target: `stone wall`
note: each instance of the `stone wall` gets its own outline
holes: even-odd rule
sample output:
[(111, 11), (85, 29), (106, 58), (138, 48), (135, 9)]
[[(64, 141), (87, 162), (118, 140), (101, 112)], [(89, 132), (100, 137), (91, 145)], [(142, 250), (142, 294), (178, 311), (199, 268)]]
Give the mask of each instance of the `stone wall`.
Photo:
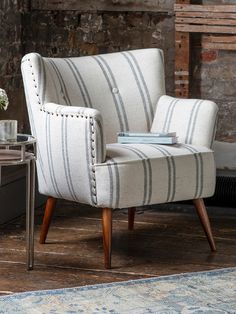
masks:
[(0, 87), (6, 90), (8, 94), (10, 105), (6, 112), (0, 111), (0, 119), (17, 119), (19, 122), (19, 132), (28, 129), (27, 116), (25, 105), (24, 95), (22, 85), (22, 80), (20, 72), (20, 61), (22, 57), (23, 50), (22, 43), (22, 21), (23, 11), (25, 7), (23, 1), (9, 0), (1, 0), (0, 3)]
[[(174, 19), (173, 8), (174, 0), (152, 0), (148, 1), (132, 0), (103, 0), (97, 1), (93, 0), (83, 1), (69, 0), (65, 1), (59, 0), (1, 0), (0, 7), (0, 36), (2, 40), (0, 44), (0, 86), (6, 89), (10, 96), (11, 106), (6, 113), (0, 113), (2, 117), (18, 118), (21, 130), (28, 131), (28, 127), (19, 66), (22, 55), (28, 52), (36, 51), (46, 56), (70, 56), (85, 55), (148, 47), (160, 47), (165, 51), (167, 92), (173, 95), (174, 87)], [(218, 135), (218, 139), (230, 140), (236, 136), (236, 70), (236, 52), (212, 51), (201, 51), (198, 36), (193, 36), (192, 45), (192, 72), (191, 93), (192, 97), (200, 97), (215, 100), (220, 107), (220, 117)], [(216, 0), (218, 1), (204, 0), (204, 3), (234, 3), (234, 1)]]

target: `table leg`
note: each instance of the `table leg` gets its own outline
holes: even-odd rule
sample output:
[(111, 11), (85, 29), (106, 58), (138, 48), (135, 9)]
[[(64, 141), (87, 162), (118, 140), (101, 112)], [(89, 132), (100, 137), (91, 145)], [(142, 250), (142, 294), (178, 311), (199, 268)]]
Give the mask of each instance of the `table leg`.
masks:
[(34, 259), (34, 215), (35, 193), (35, 160), (33, 159), (26, 164), (27, 169), (26, 178), (26, 243), (27, 265), (27, 270), (29, 270), (33, 269)]

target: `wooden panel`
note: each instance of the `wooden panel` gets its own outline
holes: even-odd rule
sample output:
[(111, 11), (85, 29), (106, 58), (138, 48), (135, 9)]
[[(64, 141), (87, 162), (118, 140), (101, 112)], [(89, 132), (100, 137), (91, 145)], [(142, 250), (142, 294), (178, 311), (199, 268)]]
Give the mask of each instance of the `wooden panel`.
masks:
[[(236, 33), (236, 5), (191, 5), (189, 1), (182, 1), (178, 0), (174, 6), (174, 8), (176, 15), (175, 25), (176, 35), (176, 39), (175, 46), (176, 44), (175, 81), (175, 90), (176, 96), (184, 97), (188, 97), (189, 93), (189, 55), (190, 57), (189, 48), (189, 39), (190, 33), (203, 33), (202, 47), (205, 49), (236, 50), (236, 36), (232, 36)], [(208, 33), (215, 34), (233, 34), (230, 36), (209, 36)]]
[(236, 25), (236, 19), (227, 19), (203, 18), (194, 18), (184, 17), (179, 18), (177, 17), (175, 21), (179, 24), (197, 24), (204, 25), (202, 24), (209, 25), (221, 26), (224, 25)]
[(93, 0), (83, 1), (72, 0), (68, 1), (60, 0), (32, 0), (32, 9), (39, 10), (68, 10), (91, 11), (89, 10), (96, 11), (142, 11), (163, 12), (173, 11), (173, 0), (162, 1), (164, 0), (152, 0), (148, 1), (136, 0), (112, 0), (114, 1), (107, 0), (103, 0), (97, 1)]
[(205, 49), (213, 50), (211, 49), (218, 50), (234, 50), (232, 51), (236, 50), (236, 44), (231, 44), (215, 43), (202, 43), (202, 47)]
[[(190, 46), (190, 34), (176, 31), (175, 34), (175, 93), (176, 97), (180, 97), (187, 98), (189, 97), (189, 76), (190, 72), (189, 68)], [(176, 0), (176, 3), (181, 4), (189, 4), (191, 0)]]
[(176, 13), (176, 17), (189, 17), (194, 18), (192, 17), (201, 18), (212, 18), (229, 19), (236, 19), (236, 13), (214, 12), (195, 12), (189, 11), (191, 12), (181, 12), (177, 11)]
[(236, 50), (236, 36), (219, 36), (203, 35), (202, 38), (202, 47), (205, 49), (209, 49), (228, 50)]
[(187, 98), (189, 97), (189, 55), (190, 57), (189, 50), (189, 34), (187, 33), (176, 32), (175, 39), (175, 93), (176, 97), (180, 97)]
[(197, 25), (181, 24), (176, 24), (176, 31), (183, 32), (189, 32), (208, 33), (219, 33), (232, 34), (236, 34), (236, 27), (218, 26)]
[(175, 4), (174, 6), (174, 10), (176, 11), (180, 11), (185, 12), (183, 11), (192, 12), (227, 12), (231, 13), (236, 12), (236, 5), (192, 5), (182, 4), (184, 5), (179, 4)]
[(220, 36), (208, 35), (204, 35), (202, 36), (202, 40), (203, 42), (220, 43), (236, 43), (236, 37), (235, 35), (231, 36)]

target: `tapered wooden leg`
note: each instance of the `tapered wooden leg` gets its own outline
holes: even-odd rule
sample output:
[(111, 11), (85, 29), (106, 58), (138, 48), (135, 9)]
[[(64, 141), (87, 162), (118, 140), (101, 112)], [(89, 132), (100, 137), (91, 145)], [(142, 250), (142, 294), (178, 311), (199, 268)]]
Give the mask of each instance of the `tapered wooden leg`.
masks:
[(199, 217), (202, 224), (203, 228), (208, 240), (210, 247), (212, 251), (216, 251), (216, 247), (212, 232), (210, 223), (203, 199), (194, 199), (193, 202), (197, 211)]
[(104, 265), (106, 269), (110, 269), (111, 267), (111, 261), (112, 241), (112, 209), (108, 208), (104, 208), (102, 211), (102, 221), (103, 233), (103, 237), (104, 257)]
[(135, 207), (132, 207), (128, 209), (128, 228), (129, 230), (133, 230), (134, 226), (134, 221), (136, 209)]
[(56, 199), (52, 197), (48, 197), (46, 204), (44, 215), (43, 222), (41, 226), (40, 237), (39, 243), (42, 244), (44, 244), (45, 243), (48, 232), (53, 214), (56, 204)]

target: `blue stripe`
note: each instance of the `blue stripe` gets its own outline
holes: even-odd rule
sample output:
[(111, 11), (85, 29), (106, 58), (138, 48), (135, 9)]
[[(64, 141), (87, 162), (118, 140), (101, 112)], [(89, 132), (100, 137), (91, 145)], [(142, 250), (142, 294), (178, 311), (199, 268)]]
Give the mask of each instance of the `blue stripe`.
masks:
[(92, 102), (86, 86), (82, 76), (81, 75), (78, 68), (71, 59), (65, 59), (65, 61), (68, 65), (76, 81), (78, 86), (79, 86), (80, 91), (84, 101), (85, 106), (88, 107), (92, 108)]
[(150, 203), (151, 198), (152, 194), (152, 172), (150, 158), (144, 153), (140, 150), (135, 147), (124, 145), (120, 146), (120, 147), (131, 151), (135, 153), (141, 160), (143, 165), (144, 171), (144, 192), (143, 201), (142, 205), (146, 205)]
[(138, 72), (140, 76), (147, 98), (149, 104), (149, 108), (151, 117), (151, 121), (153, 120), (154, 114), (152, 103), (149, 91), (145, 80), (143, 74), (139, 65), (134, 55), (129, 51), (126, 53), (129, 54), (133, 61), (136, 66)]
[(191, 110), (190, 115), (189, 121), (186, 134), (185, 143), (190, 143), (191, 130), (193, 121), (195, 115), (195, 111), (197, 110), (199, 102), (200, 102), (200, 100), (196, 100), (196, 101), (193, 105)]
[[(120, 195), (120, 179), (118, 165), (112, 157), (107, 156), (109, 159), (107, 163), (109, 175), (110, 184), (109, 203), (109, 207), (112, 208), (117, 208), (119, 207)], [(113, 174), (113, 170), (114, 168), (114, 172)], [(114, 188), (115, 185), (115, 190)]]
[(65, 175), (67, 183), (68, 188), (71, 195), (71, 197), (74, 201), (78, 201), (76, 194), (74, 190), (71, 176), (70, 169), (69, 161), (68, 148), (68, 135), (67, 133), (68, 129), (67, 125), (68, 121), (68, 119), (63, 116), (62, 119), (62, 128), (61, 132), (62, 136), (61, 139), (62, 151), (64, 166)]
[[(123, 130), (129, 131), (128, 119), (122, 97), (121, 96), (119, 92), (118, 93), (114, 95), (113, 93), (111, 94), (115, 97), (113, 97), (116, 101), (119, 107), (120, 114), (122, 118), (124, 126), (125, 129)], [(107, 62), (103, 57), (99, 56), (96, 57), (103, 63), (103, 64), (106, 68), (111, 78), (112, 83), (110, 81), (107, 74), (107, 77), (110, 83), (111, 93), (112, 91), (112, 88), (117, 88), (119, 91), (118, 86), (113, 73), (110, 67)], [(117, 95), (118, 99), (116, 97)], [(122, 129), (121, 131), (123, 131)], [(105, 68), (104, 69), (105, 71)]]
[(46, 59), (46, 58), (44, 59), (46, 64), (47, 64), (47, 69), (50, 74), (51, 77), (49, 79), (52, 83), (54, 87), (54, 90), (56, 94), (57, 101), (58, 105), (60, 102), (60, 98), (58, 93), (58, 89), (56, 85), (55, 75), (55, 71), (53, 67), (50, 63), (50, 59)]
[(159, 146), (160, 145), (149, 145), (159, 151), (165, 156), (166, 156), (168, 171), (168, 190), (167, 195), (166, 202), (170, 202), (174, 200), (175, 195), (176, 191), (176, 168), (174, 158), (170, 153), (169, 151), (164, 148)]
[(171, 100), (170, 104), (169, 104), (165, 118), (165, 121), (163, 127), (162, 132), (167, 132), (167, 126), (169, 122), (169, 118), (172, 108), (177, 101), (177, 99), (172, 99), (174, 100)]
[(66, 105), (70, 106), (71, 104), (71, 103), (66, 87), (65, 83), (61, 74), (57, 66), (53, 60), (54, 59), (48, 59), (51, 65), (54, 70), (57, 77), (60, 85), (61, 91), (62, 96), (66, 104)]
[(50, 120), (50, 114), (46, 114), (46, 143), (48, 164), (50, 176), (51, 182), (55, 193), (61, 198), (62, 198), (62, 196), (59, 191), (55, 176), (54, 168), (53, 163), (54, 165), (53, 160), (51, 148), (51, 139)]
[[(113, 161), (112, 157), (107, 163), (108, 170), (110, 183), (110, 187), (109, 200), (109, 207), (112, 208), (113, 208), (113, 196), (114, 190), (113, 175), (112, 171), (111, 162), (113, 162)], [(110, 158), (108, 155), (107, 158)]]
[(194, 154), (194, 156), (196, 163), (196, 189), (193, 198), (195, 199), (199, 198), (202, 194), (203, 186), (203, 160), (201, 152), (200, 152), (195, 148), (185, 144), (182, 145), (188, 150)]
[(174, 110), (176, 106), (179, 101), (179, 99), (177, 99), (174, 103), (172, 107), (171, 108), (168, 121), (166, 127), (166, 132), (170, 131), (170, 127), (173, 115)]
[(194, 118), (193, 119), (192, 128), (189, 141), (189, 144), (192, 144), (194, 132), (195, 131), (196, 123), (198, 116), (199, 111), (202, 103), (203, 103), (203, 100), (201, 100), (197, 107), (196, 111), (195, 112)]
[(147, 129), (150, 130), (151, 125), (152, 121), (152, 117), (149, 117), (149, 114), (147, 109), (148, 107), (148, 105), (145, 98), (144, 92), (142, 88), (136, 72), (132, 63), (129, 58), (126, 54), (127, 53), (122, 52), (121, 54), (124, 56), (128, 63), (131, 69), (133, 74), (141, 96), (143, 104), (146, 119)]

